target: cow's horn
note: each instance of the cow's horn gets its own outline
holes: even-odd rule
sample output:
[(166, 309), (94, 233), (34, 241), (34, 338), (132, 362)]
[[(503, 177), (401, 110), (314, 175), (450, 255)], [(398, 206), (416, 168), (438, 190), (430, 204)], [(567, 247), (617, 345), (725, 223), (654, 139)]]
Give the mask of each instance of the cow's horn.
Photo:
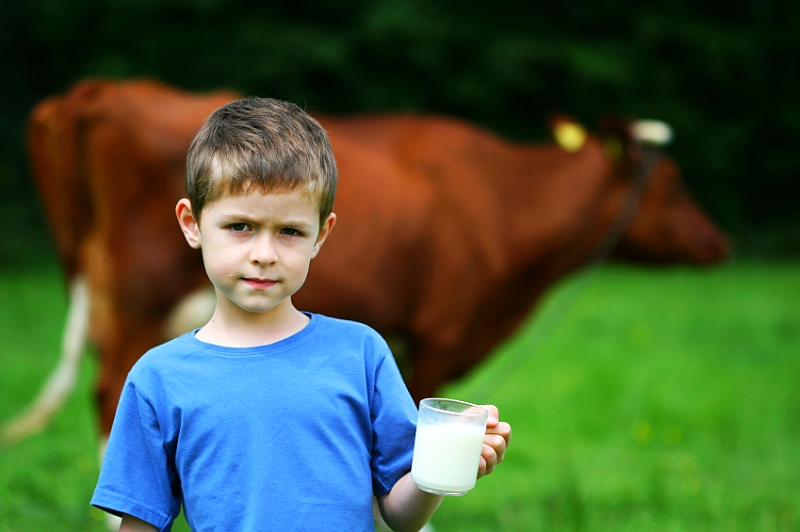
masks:
[(671, 140), (673, 135), (671, 127), (665, 122), (657, 120), (637, 120), (632, 123), (630, 131), (633, 137), (642, 142), (658, 145), (667, 145)]

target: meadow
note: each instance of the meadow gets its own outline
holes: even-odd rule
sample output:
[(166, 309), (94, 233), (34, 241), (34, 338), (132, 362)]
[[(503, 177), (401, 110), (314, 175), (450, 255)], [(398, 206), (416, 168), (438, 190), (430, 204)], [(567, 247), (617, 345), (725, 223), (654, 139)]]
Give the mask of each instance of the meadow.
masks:
[[(737, 262), (705, 270), (685, 268), (649, 269), (614, 264), (570, 277), (555, 287), (521, 330), (464, 379), (444, 387), (442, 395), (496, 404), (515, 432), (504, 463), (465, 497), (446, 499), (433, 520), (437, 532), (558, 531), (768, 532), (800, 530), (800, 263)], [(98, 471), (92, 388), (97, 363), (91, 355), (84, 359), (77, 390), (47, 430), (17, 445), (0, 449), (0, 532), (104, 531), (102, 514), (87, 507)], [(30, 401), (55, 365), (67, 302), (62, 280), (55, 267), (45, 266), (38, 270), (0, 274), (0, 419), (7, 419)]]

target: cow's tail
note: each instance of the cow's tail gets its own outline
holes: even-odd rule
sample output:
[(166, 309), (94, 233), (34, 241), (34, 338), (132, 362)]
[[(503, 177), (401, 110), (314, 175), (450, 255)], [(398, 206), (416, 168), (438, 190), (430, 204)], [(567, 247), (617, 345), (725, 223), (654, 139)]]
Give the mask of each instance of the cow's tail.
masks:
[(85, 277), (79, 275), (74, 277), (70, 284), (69, 307), (62, 341), (60, 361), (35, 400), (25, 411), (5, 424), (0, 433), (0, 440), (7, 445), (21, 440), (44, 429), (74, 388), (81, 356), (88, 338), (89, 300), (88, 286)]

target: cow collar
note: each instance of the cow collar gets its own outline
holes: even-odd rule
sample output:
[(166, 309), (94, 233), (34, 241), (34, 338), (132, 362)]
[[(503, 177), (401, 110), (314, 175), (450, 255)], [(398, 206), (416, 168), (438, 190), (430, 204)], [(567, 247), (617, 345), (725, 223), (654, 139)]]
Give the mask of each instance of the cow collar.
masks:
[(598, 265), (606, 260), (614, 249), (619, 243), (634, 217), (638, 211), (645, 192), (649, 185), (651, 178), (662, 159), (662, 154), (656, 147), (646, 143), (639, 143), (641, 154), (633, 171), (633, 182), (614, 219), (603, 237), (592, 252), (586, 264), (587, 267)]

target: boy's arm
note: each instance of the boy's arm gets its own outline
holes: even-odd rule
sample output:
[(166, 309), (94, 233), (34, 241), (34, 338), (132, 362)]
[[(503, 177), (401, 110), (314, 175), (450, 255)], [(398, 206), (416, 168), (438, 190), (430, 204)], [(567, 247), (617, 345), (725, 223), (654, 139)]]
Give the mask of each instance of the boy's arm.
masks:
[(133, 516), (126, 514), (123, 517), (119, 532), (158, 532), (158, 529), (152, 525)]
[[(417, 531), (421, 529), (433, 515), (444, 497), (425, 492), (419, 489), (412, 479), (411, 474), (407, 472), (395, 485), (389, 493), (378, 497), (378, 501), (382, 516), (388, 525), (396, 532)], [(489, 411), (489, 415), (479, 467), (477, 474), (478, 478), (490, 474), (503, 459), (511, 436), (511, 428), (508, 423), (500, 422), (498, 409), (493, 405), (484, 405)]]
[(418, 531), (425, 525), (435, 512), (444, 496), (427, 493), (419, 489), (408, 472), (396, 482), (390, 492), (377, 498), (381, 514), (389, 527), (395, 532)]

